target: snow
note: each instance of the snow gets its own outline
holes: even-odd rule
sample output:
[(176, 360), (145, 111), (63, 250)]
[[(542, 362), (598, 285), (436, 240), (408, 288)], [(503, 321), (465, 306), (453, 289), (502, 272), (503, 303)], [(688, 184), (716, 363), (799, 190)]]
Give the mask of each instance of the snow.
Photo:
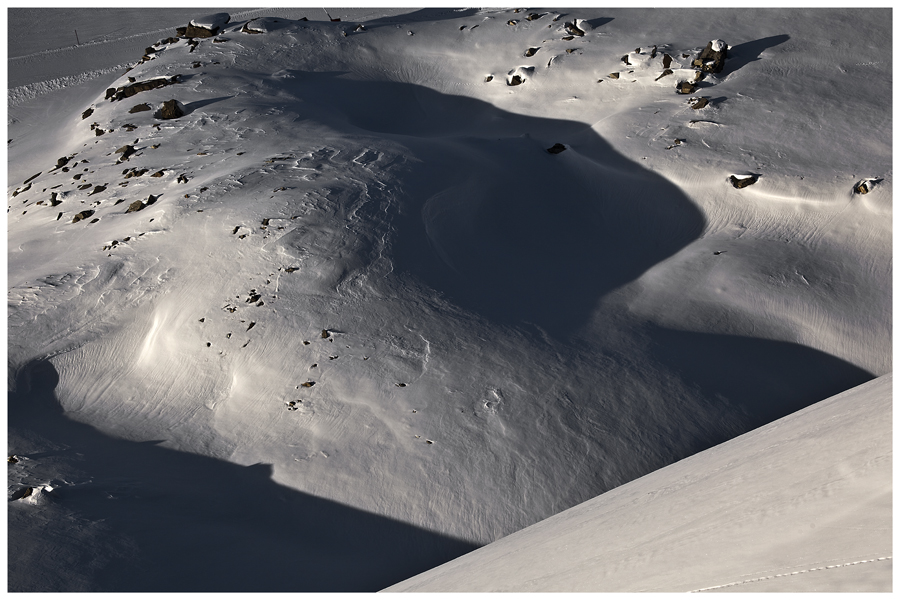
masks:
[(892, 546), (892, 422), (883, 416), (891, 411), (892, 375), (884, 376), (638, 479), (441, 566), (388, 588), (387, 592), (684, 592), (693, 591), (792, 592), (883, 591), (891, 588)]
[[(886, 9), (527, 9), (328, 9), (285, 9), (233, 9), (219, 37), (161, 45), (143, 61), (144, 51), (189, 22), (213, 22), (181, 9), (98, 11), (10, 9), (11, 36), (31, 44), (8, 59), (8, 278), (9, 452), (24, 459), (10, 468), (9, 493), (50, 484), (53, 500), (44, 505), (10, 502), (10, 590), (245, 590), (377, 590), (518, 531), (674, 463), (891, 371), (891, 79), (889, 13)], [(711, 38), (730, 44), (724, 71), (707, 76), (690, 95), (676, 94), (675, 84), (694, 79), (690, 62)], [(80, 46), (38, 45), (22, 33), (36, 22), (54, 32), (90, 22), (93, 31)], [(105, 90), (176, 74), (181, 81), (111, 102)], [(186, 116), (165, 121), (131, 108), (174, 99), (185, 107)], [(159, 579), (188, 523), (201, 533), (174, 553), (179, 570)], [(758, 182), (737, 190), (729, 174), (758, 174)], [(872, 35), (845, 36), (848, 18)], [(252, 558), (232, 552), (235, 546), (264, 548)], [(586, 33), (565, 41), (567, 21)], [(510, 87), (506, 76), (518, 73), (526, 82)], [(137, 152), (117, 164), (126, 144)], [(660, 78), (665, 54), (673, 73)]]
[(226, 12), (221, 12), (190, 20), (190, 24), (196, 27), (201, 27), (212, 31), (224, 27), (230, 20), (230, 15)]

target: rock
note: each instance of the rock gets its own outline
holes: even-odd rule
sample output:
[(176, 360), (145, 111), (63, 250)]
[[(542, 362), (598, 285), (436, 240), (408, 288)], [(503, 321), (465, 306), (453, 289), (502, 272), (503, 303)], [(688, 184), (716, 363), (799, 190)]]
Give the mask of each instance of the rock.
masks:
[(540, 19), (540, 18), (545, 15), (534, 13), (529, 13), (526, 18), (528, 21), (532, 21)]
[(713, 40), (708, 43), (693, 62), (693, 64), (705, 72), (718, 73), (722, 71), (727, 55), (728, 44), (721, 40)]
[(51, 206), (54, 207), (62, 203), (62, 201), (58, 199), (58, 194), (55, 192), (51, 192), (51, 196), (49, 201)]
[(163, 119), (174, 119), (179, 118), (185, 115), (184, 107), (180, 102), (172, 98), (171, 100), (165, 101), (158, 111), (158, 118)]
[(515, 26), (518, 22), (519, 21), (513, 20), (509, 20), (507, 23), (508, 26)]
[(857, 194), (866, 194), (870, 192), (874, 189), (875, 185), (878, 180), (868, 179), (864, 179), (857, 184), (854, 188), (854, 192)]
[(524, 56), (527, 57), (531, 57), (535, 55), (538, 52), (539, 48), (529, 48), (525, 51)]
[(19, 462), (18, 457), (15, 455), (12, 455), (8, 456), (8, 463), (11, 464), (15, 464)]
[(76, 223), (93, 215), (95, 211), (91, 210), (85, 210), (76, 214), (73, 219), (71, 223)]
[(142, 201), (138, 200), (131, 203), (128, 208), (125, 212), (128, 213), (136, 212), (142, 210), (145, 206)]
[(705, 107), (709, 104), (709, 100), (705, 97), (700, 97), (702, 98), (697, 98), (691, 106), (692, 109), (697, 110)]
[(654, 45), (651, 51), (650, 58), (652, 59), (656, 57), (657, 53), (657, 47), (658, 46)]
[(117, 88), (111, 96), (108, 89), (106, 98), (115, 101), (130, 97), (138, 93), (178, 83), (179, 81), (179, 74), (168, 78), (164, 77), (159, 77), (148, 80), (136, 82)]
[(95, 129), (95, 136), (101, 136), (105, 134), (106, 133), (105, 130), (102, 129), (98, 127), (98, 128)]
[(631, 64), (629, 60), (628, 55), (623, 55), (625, 56), (620, 57), (624, 64), (630, 66)]
[(25, 487), (20, 489), (13, 493), (11, 499), (16, 500), (22, 499), (28, 497), (32, 495), (35, 489), (31, 487)]
[(491, 75), (489, 75), (485, 77), (484, 82), (490, 82), (493, 80), (493, 76)]
[(96, 185), (89, 195), (93, 195), (102, 192), (106, 190), (106, 186)]
[(564, 27), (568, 33), (574, 36), (584, 36), (585, 31), (578, 27), (579, 24), (577, 19), (572, 22), (565, 22)]
[(30, 177), (23, 182), (23, 186), (25, 184), (27, 184), (37, 178), (41, 173), (42, 172), (38, 172), (38, 173)]
[(133, 145), (125, 145), (116, 150), (115, 153), (122, 154), (120, 161), (124, 161), (129, 159), (129, 157), (133, 155), (137, 152)]
[(327, 329), (323, 329), (321, 333), (321, 338), (326, 339), (331, 335)]
[(553, 154), (558, 154), (562, 152), (567, 149), (566, 146), (560, 143), (555, 143), (551, 148), (547, 149), (547, 152)]
[(89, 108), (85, 110), (82, 114), (82, 119), (86, 119), (88, 117), (94, 112), (93, 108)]
[(301, 386), (307, 388), (313, 387), (315, 384), (315, 382), (313, 381), (309, 381), (302, 383)]
[(150, 177), (156, 177), (156, 178), (165, 176), (164, 175), (164, 170), (160, 170), (150, 175)]
[(104, 99), (108, 99), (112, 98), (115, 94), (116, 92), (116, 88), (108, 88), (106, 91)]
[(132, 114), (145, 111), (150, 111), (151, 107), (146, 103), (138, 104), (131, 108), (128, 112)]
[(759, 177), (758, 175), (750, 175), (745, 177), (739, 178), (735, 175), (731, 175), (729, 179), (731, 183), (735, 188), (740, 189), (744, 188), (757, 182)]
[(667, 54), (664, 54), (663, 59), (663, 65), (664, 69), (669, 69), (673, 60), (671, 56)]
[(620, 75), (620, 73), (619, 72), (609, 73), (608, 77), (615, 80), (619, 79)]
[(511, 86), (515, 86), (520, 85), (523, 83), (523, 79), (518, 75), (514, 75), (512, 76), (507, 81), (507, 85)]
[(59, 158), (56, 165), (53, 169), (58, 169), (63, 167), (64, 166), (68, 163), (70, 159), (67, 157), (63, 157)]
[(180, 174), (177, 179), (177, 183), (188, 183), (189, 179), (187, 178), (185, 174)]
[(654, 80), (657, 81), (665, 76), (673, 74), (672, 70), (667, 68), (663, 71), (661, 75)]
[(690, 82), (681, 82), (678, 86), (677, 93), (682, 94), (690, 94), (694, 92), (696, 86)]
[(158, 200), (161, 195), (149, 195), (147, 200), (146, 201), (146, 205), (148, 206), (153, 204)]

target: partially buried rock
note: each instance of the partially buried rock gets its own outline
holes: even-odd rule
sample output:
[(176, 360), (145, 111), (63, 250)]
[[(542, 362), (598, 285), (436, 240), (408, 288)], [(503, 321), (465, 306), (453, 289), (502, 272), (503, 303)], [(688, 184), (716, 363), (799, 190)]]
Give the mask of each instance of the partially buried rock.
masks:
[(721, 40), (714, 40), (709, 42), (705, 48), (700, 52), (697, 59), (693, 60), (693, 65), (700, 68), (704, 72), (718, 73), (722, 71), (727, 55), (728, 44)]
[(681, 94), (689, 94), (693, 93), (696, 87), (693, 83), (689, 82), (682, 82), (678, 85), (677, 92)]
[(129, 159), (129, 157), (136, 153), (136, 149), (131, 145), (126, 145), (121, 147), (114, 152), (122, 155), (119, 161), (124, 161)]
[(523, 79), (518, 75), (512, 75), (507, 81), (507, 85), (511, 86), (515, 86), (520, 85), (523, 83)]
[(654, 80), (657, 81), (665, 76), (673, 74), (673, 70), (666, 68), (659, 77), (658, 77)]
[(128, 112), (132, 114), (145, 111), (150, 111), (151, 107), (147, 103), (143, 103), (133, 106)]
[(709, 99), (705, 97), (701, 97), (694, 100), (691, 106), (692, 109), (697, 110), (701, 109), (705, 107), (709, 104)]
[(539, 48), (529, 48), (525, 51), (524, 55), (525, 57), (529, 57), (533, 56), (538, 52)]
[(73, 219), (71, 223), (76, 223), (93, 215), (95, 211), (91, 210), (85, 210), (76, 214)]
[(758, 175), (751, 175), (743, 177), (738, 177), (732, 174), (729, 179), (731, 183), (735, 188), (740, 189), (747, 187), (757, 182), (759, 177)]
[(560, 143), (555, 143), (551, 148), (547, 149), (547, 152), (553, 154), (558, 154), (566, 150), (566, 146)]
[(54, 207), (62, 203), (62, 201), (58, 199), (58, 195), (57, 192), (53, 192), (52, 191), (51, 196), (49, 201), (51, 206)]
[(85, 119), (90, 116), (94, 112), (93, 108), (87, 108), (82, 114), (82, 119)]
[(142, 201), (138, 200), (131, 203), (125, 213), (129, 213), (136, 212), (142, 210), (145, 206)]
[(185, 115), (184, 106), (177, 100), (173, 99), (164, 102), (162, 106), (160, 107), (158, 115), (160, 119), (174, 119), (179, 118)]
[(664, 69), (669, 69), (671, 65), (672, 61), (672, 57), (668, 54), (664, 54), (663, 59), (663, 65)]

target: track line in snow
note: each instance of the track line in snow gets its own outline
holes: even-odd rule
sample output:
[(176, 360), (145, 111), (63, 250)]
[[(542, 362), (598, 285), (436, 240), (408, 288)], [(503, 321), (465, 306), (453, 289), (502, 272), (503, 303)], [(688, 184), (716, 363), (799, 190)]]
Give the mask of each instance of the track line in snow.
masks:
[(834, 569), (862, 564), (889, 560), (893, 560), (891, 555), (886, 557), (882, 557), (839, 564), (812, 568), (762, 577), (744, 580), (716, 586), (707, 587), (688, 591), (692, 593), (710, 591), (769, 580), (779, 578), (826, 570)]

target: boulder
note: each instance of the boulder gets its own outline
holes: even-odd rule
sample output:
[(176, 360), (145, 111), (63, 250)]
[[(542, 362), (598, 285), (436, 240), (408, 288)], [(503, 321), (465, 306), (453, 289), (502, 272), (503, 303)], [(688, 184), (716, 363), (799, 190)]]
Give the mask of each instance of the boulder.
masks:
[(129, 157), (136, 153), (136, 149), (131, 145), (126, 145), (121, 147), (114, 152), (118, 154), (122, 154), (120, 161), (124, 161), (129, 159)]
[(735, 188), (740, 189), (747, 187), (757, 182), (759, 177), (758, 175), (752, 175), (740, 177), (734, 176), (736, 175), (731, 175), (729, 179), (731, 183)]
[(534, 48), (529, 48), (525, 51), (524, 56), (527, 57), (531, 57), (535, 55), (538, 52), (539, 48), (533, 47)]
[(673, 60), (671, 56), (667, 54), (664, 54), (663, 59), (663, 65), (664, 69), (669, 69), (671, 66), (672, 60)]
[(73, 219), (71, 223), (76, 223), (93, 215), (95, 211), (91, 210), (85, 210), (76, 214)]
[(709, 99), (705, 97), (701, 97), (694, 100), (694, 102), (691, 106), (692, 109), (697, 110), (701, 109), (705, 107), (709, 104)]
[(558, 154), (566, 150), (566, 146), (560, 143), (555, 143), (552, 147), (547, 149), (547, 152), (553, 154)]
[(171, 100), (165, 101), (158, 111), (158, 118), (163, 119), (174, 119), (182, 117), (186, 114), (183, 105), (178, 101), (172, 98)]
[(677, 93), (684, 94), (689, 94), (693, 93), (696, 87), (694, 83), (688, 82), (681, 82), (678, 86)]
[(718, 73), (722, 71), (727, 55), (728, 44), (721, 40), (713, 40), (708, 43), (692, 64), (705, 72)]
[(82, 114), (82, 119), (86, 119), (88, 117), (94, 112), (93, 108), (89, 108), (85, 110)]
[(151, 109), (150, 105), (146, 103), (138, 104), (131, 108), (128, 112), (132, 114), (144, 111), (150, 111)]
[(142, 210), (145, 206), (143, 202), (138, 200), (131, 203), (128, 208), (125, 212), (128, 213), (136, 212)]
[(673, 74), (673, 70), (666, 68), (659, 77), (658, 77), (654, 80), (657, 81), (662, 78), (669, 75)]
[(54, 207), (62, 203), (62, 201), (58, 199), (58, 195), (56, 191), (51, 193), (50, 202), (50, 206)]

